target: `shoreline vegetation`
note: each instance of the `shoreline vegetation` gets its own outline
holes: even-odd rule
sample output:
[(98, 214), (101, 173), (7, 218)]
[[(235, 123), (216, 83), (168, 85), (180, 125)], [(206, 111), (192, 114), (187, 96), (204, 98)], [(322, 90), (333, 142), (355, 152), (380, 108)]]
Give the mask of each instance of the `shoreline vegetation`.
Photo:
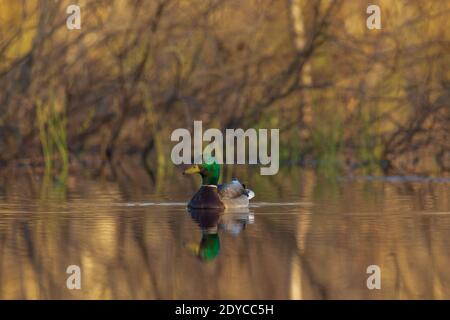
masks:
[(383, 30), (367, 30), (366, 2), (305, 0), (281, 1), (187, 1), (177, 0), (157, 1), (81, 0), (82, 30), (68, 30), (65, 25), (67, 1), (0, 1), (0, 167), (2, 175), (10, 172), (13, 167), (24, 167), (32, 173), (66, 181), (71, 171), (88, 173), (94, 177), (111, 175), (127, 162), (143, 168), (153, 182), (176, 171), (170, 159), (170, 152), (174, 145), (170, 140), (171, 131), (181, 127), (191, 129), (194, 120), (201, 120), (207, 128), (217, 128), (223, 132), (228, 128), (280, 128), (280, 167), (295, 166), (314, 169), (326, 176), (359, 175), (377, 176), (390, 175), (445, 177), (450, 173), (450, 3), (415, 0), (405, 3), (380, 0)]

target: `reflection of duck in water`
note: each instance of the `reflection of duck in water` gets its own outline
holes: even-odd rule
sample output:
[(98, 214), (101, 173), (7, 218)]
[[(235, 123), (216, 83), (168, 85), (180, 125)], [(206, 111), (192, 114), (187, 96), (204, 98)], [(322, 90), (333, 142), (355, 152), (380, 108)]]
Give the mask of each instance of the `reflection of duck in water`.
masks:
[(219, 229), (225, 230), (228, 234), (236, 235), (240, 234), (242, 230), (245, 230), (247, 224), (252, 224), (254, 221), (254, 216), (252, 212), (250, 212), (248, 208), (241, 208), (238, 210), (227, 210), (226, 213), (222, 217), (219, 222)]
[(202, 184), (200, 188), (190, 201), (188, 207), (192, 209), (212, 209), (235, 208), (249, 207), (249, 200), (255, 196), (254, 192), (248, 189), (235, 178), (229, 183), (218, 185), (220, 174), (220, 166), (214, 157), (209, 157), (205, 163), (197, 165), (194, 165), (184, 171), (183, 174), (193, 174), (197, 173), (201, 175), (202, 179)]
[(247, 208), (238, 212), (231, 211), (224, 214), (222, 210), (218, 209), (189, 210), (191, 216), (199, 225), (202, 230), (202, 237), (199, 243), (189, 243), (185, 246), (189, 251), (204, 261), (211, 261), (216, 258), (220, 250), (220, 241), (218, 233), (218, 229), (223, 229), (232, 234), (237, 235), (244, 229), (246, 224), (253, 223), (254, 218)]
[(190, 210), (191, 217), (197, 222), (202, 230), (202, 236), (201, 240), (199, 244), (195, 243), (188, 243), (186, 247), (192, 253), (204, 261), (210, 261), (214, 259), (218, 254), (220, 250), (220, 241), (218, 233), (218, 224), (221, 214), (221, 209), (205, 209), (203, 210)]

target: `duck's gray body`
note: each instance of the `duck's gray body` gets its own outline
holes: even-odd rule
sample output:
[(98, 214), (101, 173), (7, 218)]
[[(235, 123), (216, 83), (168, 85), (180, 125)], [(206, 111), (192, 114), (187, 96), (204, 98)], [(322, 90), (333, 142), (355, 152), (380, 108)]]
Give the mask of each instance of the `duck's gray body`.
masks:
[(254, 197), (254, 192), (250, 190), (245, 188), (235, 177), (230, 183), (223, 184), (218, 186), (218, 190), (220, 197), (226, 208), (230, 208), (247, 207), (249, 206), (249, 200)]

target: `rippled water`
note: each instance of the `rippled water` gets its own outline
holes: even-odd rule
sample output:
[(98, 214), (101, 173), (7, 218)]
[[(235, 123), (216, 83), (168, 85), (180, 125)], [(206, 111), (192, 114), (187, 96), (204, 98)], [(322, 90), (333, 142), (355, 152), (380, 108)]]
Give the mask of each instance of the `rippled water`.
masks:
[[(309, 172), (285, 170), (275, 177), (244, 175), (245, 181), (257, 194), (249, 210), (220, 213), (215, 212), (189, 213), (184, 206), (198, 186), (197, 180), (178, 176), (160, 178), (155, 184), (125, 176), (114, 181), (93, 180), (72, 175), (65, 184), (48, 182), (33, 176), (4, 180), (0, 186), (0, 298), (39, 299), (316, 299), (392, 299), (422, 298), (433, 299), (450, 298), (450, 180), (390, 177), (321, 178)], [(66, 269), (70, 264), (81, 267), (81, 290), (68, 290)], [(381, 290), (369, 290), (366, 285), (368, 265), (378, 265), (381, 269)]]

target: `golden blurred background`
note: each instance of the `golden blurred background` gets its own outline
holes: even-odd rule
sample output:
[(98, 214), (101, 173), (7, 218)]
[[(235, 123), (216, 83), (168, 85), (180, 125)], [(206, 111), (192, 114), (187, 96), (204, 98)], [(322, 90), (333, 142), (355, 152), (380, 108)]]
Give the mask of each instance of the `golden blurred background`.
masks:
[(66, 7), (74, 1), (30, 0), (26, 1), (0, 0), (0, 164), (3, 169), (18, 163), (44, 169), (48, 173), (66, 176), (69, 169), (87, 170), (95, 175), (112, 172), (117, 163), (133, 157), (153, 177), (163, 174), (173, 166), (170, 160), (170, 132), (179, 127), (192, 128), (193, 120), (203, 120), (205, 128), (280, 128), (280, 155), (282, 165), (299, 165), (316, 168), (326, 174), (338, 172), (360, 172), (364, 174), (416, 174), (437, 176), (448, 173), (450, 166), (450, 152), (448, 134), (450, 127), (450, 2), (417, 0), (401, 1), (380, 0), (382, 30), (369, 30), (366, 26), (368, 1), (320, 0), (226, 0), (77, 0), (81, 10), (81, 30), (68, 30)]

